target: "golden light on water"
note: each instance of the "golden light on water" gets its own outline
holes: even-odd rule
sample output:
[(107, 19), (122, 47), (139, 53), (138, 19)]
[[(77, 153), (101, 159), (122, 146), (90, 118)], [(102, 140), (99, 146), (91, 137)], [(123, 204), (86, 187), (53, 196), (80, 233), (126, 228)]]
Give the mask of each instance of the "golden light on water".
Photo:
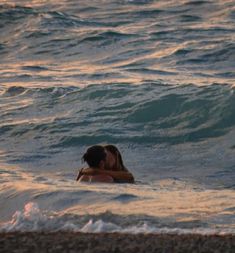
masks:
[[(92, 203), (77, 205), (64, 211), (79, 214), (88, 214), (103, 213), (109, 211), (116, 214), (125, 215), (133, 214), (139, 215), (143, 214), (160, 218), (176, 218), (177, 221), (207, 220), (207, 219), (222, 215), (233, 215), (233, 208), (235, 201), (235, 192), (232, 190), (195, 190), (194, 187), (182, 185), (176, 186), (182, 189), (168, 189), (170, 181), (163, 181), (159, 183), (162, 185), (157, 187), (153, 190), (149, 188), (145, 190), (139, 186), (121, 187), (118, 191), (122, 194), (130, 194), (130, 196), (136, 196), (138, 200), (133, 199), (127, 202), (117, 201), (107, 201), (99, 203)], [(107, 191), (112, 193), (112, 187)], [(85, 188), (88, 186), (81, 186)]]
[[(164, 219), (175, 219), (179, 221), (205, 221), (222, 217), (226, 223), (227, 216), (234, 216), (235, 191), (231, 189), (214, 189), (188, 183), (177, 183), (170, 181), (148, 182), (144, 185), (88, 185), (78, 184), (68, 178), (66, 168), (58, 178), (56, 172), (65, 152), (72, 162), (77, 163), (77, 158), (72, 157), (70, 151), (89, 142), (91, 136), (100, 138), (89, 125), (97, 123), (97, 118), (89, 113), (89, 107), (93, 102), (88, 93), (78, 106), (83, 107), (81, 111), (88, 112), (84, 122), (87, 133), (81, 133), (78, 124), (83, 118), (78, 115), (77, 102), (80, 98), (80, 89), (66, 89), (61, 91), (55, 87), (74, 86), (81, 88), (91, 85), (110, 84), (101, 88), (109, 89), (112, 84), (141, 85), (164, 85), (167, 89), (173, 85), (178, 88), (176, 92), (180, 95), (180, 87), (186, 84), (195, 85), (228, 84), (235, 87), (234, 76), (230, 57), (233, 47), (229, 47), (235, 37), (231, 20), (227, 13), (221, 7), (225, 1), (218, 1), (213, 12), (208, 11), (196, 13), (193, 8), (187, 6), (188, 1), (150, 1), (146, 4), (124, 4), (124, 0), (109, 6), (108, 0), (99, 2), (85, 1), (73, 11), (73, 1), (39, 0), (13, 1), (5, 0), (9, 8), (16, 6), (22, 19), (17, 23), (5, 22), (9, 27), (5, 29), (0, 46), (5, 58), (0, 65), (2, 83), (0, 88), (2, 117), (0, 127), (7, 133), (3, 138), (3, 147), (0, 151), (1, 175), (2, 184), (0, 188), (4, 195), (1, 199), (5, 209), (1, 214), (6, 217), (12, 212), (21, 209), (28, 201), (37, 200), (47, 206), (57, 208), (61, 202), (70, 204), (60, 207), (64, 213), (85, 214), (98, 214), (108, 212), (123, 215), (147, 215)], [(116, 121), (122, 121), (119, 130), (114, 129), (117, 135), (123, 131), (125, 136), (130, 133), (125, 129), (133, 129), (133, 140), (137, 142), (142, 130), (138, 123), (149, 106), (149, 114), (156, 113), (150, 105), (151, 99), (144, 92), (149, 92), (154, 101), (161, 101), (162, 97), (154, 98), (156, 89), (144, 89), (142, 94), (137, 92), (130, 95), (130, 101), (134, 106), (130, 114)], [(227, 105), (223, 105), (229, 98), (225, 92), (221, 104), (221, 111), (217, 119), (208, 114), (214, 111), (212, 106), (205, 104), (205, 117), (209, 116), (205, 124), (201, 123), (196, 128), (197, 123), (190, 124), (182, 119), (176, 128), (169, 126), (171, 132), (163, 127), (160, 131), (167, 137), (181, 136), (176, 134), (179, 130), (189, 128), (188, 132), (197, 135), (212, 128), (205, 125), (213, 121), (211, 125), (217, 127), (214, 134), (232, 129), (232, 119), (226, 116), (222, 123), (223, 116), (228, 112), (232, 102)], [(192, 122), (199, 122), (203, 115), (192, 107), (194, 101), (201, 105), (204, 99), (210, 101), (213, 93), (206, 93), (202, 100), (193, 90), (187, 95), (182, 93), (185, 99), (181, 107), (189, 105), (189, 110), (184, 113), (196, 118)], [(157, 133), (159, 122), (153, 116), (153, 122), (147, 118), (142, 127), (149, 135)], [(64, 140), (76, 139), (81, 134), (81, 143), (71, 143), (72, 148), (62, 146)], [(232, 153), (234, 149), (232, 141), (226, 144), (221, 156)], [(111, 89), (107, 107), (115, 107), (120, 98), (112, 99)], [(113, 122), (111, 115), (127, 109), (125, 108), (112, 111), (107, 110), (108, 119)], [(54, 153), (53, 147), (62, 142), (60, 150)], [(70, 197), (63, 199), (59, 193), (53, 200), (53, 194), (58, 192)], [(110, 139), (120, 141), (110, 130)], [(230, 174), (226, 174), (223, 180), (227, 180), (230, 188)], [(227, 173), (228, 161), (220, 168)], [(181, 11), (192, 8), (189, 16)], [(128, 141), (122, 145), (133, 146), (132, 140)], [(77, 194), (78, 198), (70, 202), (73, 194)], [(9, 165), (11, 163), (21, 163), (20, 167)], [(181, 21), (186, 17), (192, 17), (191, 21)], [(39, 169), (45, 161), (44, 173)], [(88, 198), (82, 196), (82, 190), (87, 193)], [(48, 88), (48, 93), (43, 97), (44, 89)], [(173, 110), (169, 114), (175, 122)], [(101, 131), (106, 133), (107, 129), (102, 125)], [(176, 156), (180, 153), (180, 145), (176, 145), (178, 149)], [(106, 102), (107, 96), (102, 96), (102, 101)], [(186, 147), (187, 135), (182, 145)], [(66, 164), (71, 174), (71, 164)], [(39, 148), (43, 149), (41, 158)], [(23, 89), (14, 89), (18, 85)], [(217, 92), (223, 94), (223, 88)], [(216, 141), (220, 143), (220, 138), (216, 137)], [(227, 129), (222, 128), (227, 123)]]

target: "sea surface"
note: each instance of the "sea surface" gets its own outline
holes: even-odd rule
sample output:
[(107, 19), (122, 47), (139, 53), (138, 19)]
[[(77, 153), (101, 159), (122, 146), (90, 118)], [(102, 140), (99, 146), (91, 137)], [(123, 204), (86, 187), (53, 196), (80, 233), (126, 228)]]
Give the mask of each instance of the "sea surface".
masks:
[[(234, 0), (95, 0), (51, 0), (17, 1), (5, 0), (0, 3), (0, 231), (60, 231), (64, 230), (88, 232), (171, 233), (235, 234), (235, 4)], [(82, 155), (90, 145), (108, 143), (116, 145), (120, 149), (126, 166), (135, 176), (136, 184), (95, 184), (77, 183), (75, 179), (79, 169), (86, 165), (81, 162)]]

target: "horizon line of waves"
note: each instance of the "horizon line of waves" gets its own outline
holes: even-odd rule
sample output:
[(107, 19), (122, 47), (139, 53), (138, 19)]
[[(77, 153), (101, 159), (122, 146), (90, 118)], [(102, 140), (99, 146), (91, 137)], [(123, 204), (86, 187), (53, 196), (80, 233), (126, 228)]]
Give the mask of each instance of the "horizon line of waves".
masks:
[[(81, 123), (82, 130), (76, 135), (72, 134), (63, 136), (58, 144), (60, 146), (75, 146), (84, 143), (89, 144), (103, 142), (111, 142), (116, 143), (120, 142), (153, 143), (165, 142), (175, 144), (185, 142), (191, 142), (204, 140), (208, 138), (218, 137), (224, 135), (230, 131), (235, 126), (234, 95), (234, 91), (229, 89), (222, 92), (218, 87), (208, 87), (197, 91), (198, 98), (195, 93), (192, 99), (190, 93), (182, 95), (172, 94), (163, 95), (157, 98), (153, 96), (135, 103), (128, 103), (128, 105), (124, 102), (116, 106), (110, 105), (110, 108), (98, 107), (94, 113), (89, 115), (90, 120), (83, 121), (88, 128), (95, 121), (99, 127), (105, 116), (106, 126), (101, 129), (96, 129), (93, 125), (94, 134), (87, 134), (84, 130)], [(125, 132), (122, 132), (121, 124), (125, 125)], [(127, 95), (132, 96), (130, 90)], [(91, 96), (95, 100), (100, 98)], [(139, 129), (143, 129), (140, 134)], [(120, 118), (120, 112), (122, 115)], [(79, 124), (75, 127), (79, 127)]]
[[(110, 20), (108, 23), (105, 19), (100, 20), (99, 18), (95, 19), (87, 18), (82, 18), (77, 15), (72, 14), (61, 11), (51, 11), (34, 7), (23, 6), (17, 5), (10, 5), (6, 4), (4, 5), (0, 5), (0, 16), (1, 20), (0, 25), (5, 23), (5, 25), (14, 23), (18, 22), (18, 20), (22, 19), (35, 18), (39, 18), (40, 22), (37, 24), (44, 30), (47, 28), (52, 31), (57, 27), (61, 29), (69, 28), (74, 29), (72, 28), (89, 27), (97, 28), (104, 27), (109, 28), (113, 27), (114, 28), (123, 25), (125, 25), (131, 22), (130, 20), (120, 20), (114, 21)], [(98, 6), (93, 8), (82, 8), (78, 10), (79, 14), (85, 12), (92, 13), (97, 12)]]
[[(32, 93), (37, 94), (57, 96), (63, 96), (72, 92), (78, 92), (81, 88), (77, 86), (62, 86), (36, 87), (26, 87), (19, 85), (20, 86), (13, 85), (11, 86), (7, 86), (2, 89), (2, 97), (16, 97), (20, 95), (31, 95)], [(38, 67), (40, 71), (41, 67), (39, 66), (26, 66), (22, 68), (33, 68), (33, 70), (37, 71)]]
[[(41, 54), (47, 54), (49, 53), (53, 55), (57, 54), (61, 55), (62, 54), (66, 57), (71, 57), (78, 54), (82, 54), (80, 47), (87, 46), (105, 47), (115, 43), (118, 43), (122, 41), (126, 41), (133, 40), (133, 38), (137, 38), (137, 34), (131, 33), (124, 33), (120, 31), (112, 30), (106, 31), (93, 31), (85, 34), (81, 34), (79, 37), (74, 35), (70, 38), (51, 38), (46, 40), (42, 38), (42, 41), (39, 40), (34, 46), (30, 45), (30, 48), (27, 48), (31, 51), (36, 55)], [(24, 36), (26, 39), (40, 35), (38, 32), (32, 31), (34, 32), (25, 33)], [(75, 48), (77, 49), (77, 52), (74, 52)], [(66, 52), (63, 51), (66, 50)]]
[[(109, 78), (116, 80), (130, 77), (134, 75), (151, 75), (154, 80), (155, 77), (160, 78), (168, 76), (171, 80), (173, 75), (180, 77), (186, 68), (191, 77), (202, 78), (202, 82), (209, 78), (220, 81), (231, 82), (234, 77), (234, 72), (232, 68), (234, 60), (234, 56), (235, 46), (231, 43), (210, 44), (215, 47), (211, 49), (205, 49), (199, 48), (195, 45), (191, 47), (190, 45), (180, 48), (168, 48), (163, 51), (157, 50), (150, 45), (143, 49), (137, 45), (131, 48), (131, 44), (136, 34), (125, 34), (121, 35), (117, 32), (109, 31), (89, 37), (72, 40), (54, 39), (40, 43), (40, 46), (35, 45), (29, 51), (36, 57), (46, 54), (50, 54), (57, 58), (63, 54), (64, 60), (70, 58), (75, 59), (75, 55), (80, 55), (85, 62), (78, 67), (80, 70), (79, 74), (75, 73), (68, 73), (64, 72), (63, 76), (56, 76), (57, 73), (44, 67), (25, 68), (20, 70), (22, 74), (15, 76), (6, 75), (6, 77), (2, 76), (2, 79), (7, 81), (11, 80), (15, 82), (65, 82), (68, 80), (79, 80), (84, 83), (84, 80), (92, 80), (98, 77), (102, 80)], [(82, 50), (82, 43), (92, 42), (91, 51), (98, 45), (102, 47), (108, 45), (110, 51), (112, 43), (126, 43), (126, 49), (120, 48), (115, 52), (112, 51), (109, 55), (101, 55), (92, 59), (92, 65), (87, 64), (85, 55)], [(90, 70), (86, 68), (86, 64), (89, 69), (93, 65), (96, 69), (91, 76)], [(175, 65), (174, 71), (171, 71), (172, 67), (166, 65), (168, 61)], [(134, 43), (137, 42), (141, 44), (141, 37), (138, 40), (134, 39)], [(28, 57), (29, 54), (25, 52), (25, 57)], [(155, 67), (160, 65), (160, 69)], [(198, 74), (201, 70), (202, 74)]]
[[(12, 109), (7, 113), (20, 115), (14, 119), (20, 123), (16, 125), (2, 119), (1, 130), (7, 136), (23, 136), (30, 131), (32, 139), (45, 138), (49, 135), (51, 140), (56, 136), (51, 147), (64, 147), (103, 142), (111, 142), (115, 143), (122, 142), (154, 144), (166, 142), (172, 144), (200, 141), (209, 138), (215, 138), (226, 134), (235, 127), (235, 100), (234, 87), (223, 85), (216, 85), (202, 87), (190, 86), (168, 86), (159, 84), (153, 85), (141, 85), (136, 87), (124, 85), (102, 86), (98, 85), (90, 86), (82, 89), (74, 87), (57, 88), (53, 87), (47, 88), (26, 89), (11, 87), (6, 90), (8, 100), (3, 105)], [(27, 102), (33, 96), (33, 104), (44, 113), (42, 114), (36, 113), (28, 106), (22, 105), (20, 111), (16, 107), (23, 98)], [(15, 96), (16, 101), (9, 103), (9, 99)], [(18, 102), (17, 95), (21, 97)], [(31, 92), (25, 94), (25, 90)]]
[[(167, 4), (166, 6), (158, 5), (147, 5), (153, 2), (151, 1), (145, 1), (122, 1), (123, 3), (132, 4), (138, 4), (138, 7), (130, 6), (129, 11), (127, 12), (124, 4), (119, 3), (116, 7), (112, 6), (112, 14), (118, 16), (123, 21), (127, 17), (131, 15), (132, 20), (137, 17), (138, 19), (145, 18), (158, 17), (163, 14), (182, 13), (186, 14), (186, 21), (198, 21), (198, 19), (191, 19), (191, 10), (188, 5), (200, 6), (202, 2), (205, 4), (212, 3), (209, 1), (198, 1), (190, 2), (186, 2), (182, 4), (177, 4), (171, 8)], [(79, 26), (83, 21), (87, 21), (80, 18), (76, 15), (72, 14), (74, 10), (74, 6), (68, 4), (68, 8), (60, 8), (63, 6), (54, 6), (55, 11), (46, 11), (46, 8), (41, 8), (37, 6), (33, 7), (10, 4), (4, 4), (0, 6), (0, 16), (2, 19), (9, 18), (13, 21), (19, 19), (32, 15), (47, 15), (46, 18), (57, 20), (57, 22), (52, 24), (58, 24), (66, 26)], [(97, 5), (93, 6), (81, 5), (80, 8), (76, 8), (78, 14), (94, 15), (92, 17), (93, 21), (96, 16), (98, 12), (104, 18), (100, 19), (99, 14), (96, 20), (98, 22), (104, 22), (103, 20), (107, 19), (107, 13), (109, 16), (111, 11), (108, 7), (105, 13), (103, 10), (103, 5)], [(230, 4), (222, 6), (227, 9), (232, 11), (229, 5)], [(92, 22), (92, 20), (88, 20), (88, 24), (96, 25), (96, 22)], [(107, 21), (104, 25), (110, 26)], [(212, 8), (216, 13), (217, 9)], [(232, 19), (233, 17), (232, 12), (231, 17)]]
[(98, 143), (109, 143), (118, 144), (123, 143), (147, 145), (164, 144), (175, 145), (188, 142), (197, 142), (204, 141), (210, 138), (220, 137), (227, 134), (231, 130), (215, 130), (214, 131), (212, 127), (213, 132), (211, 132), (211, 128), (194, 131), (184, 134), (172, 136), (164, 135), (160, 129), (159, 133), (159, 137), (156, 133), (155, 136), (147, 135), (149, 134), (143, 135), (132, 135), (134, 136), (117, 134), (115, 137), (113, 133), (109, 135), (107, 134), (99, 135), (101, 134), (87, 135), (80, 135), (63, 137), (56, 143), (51, 145), (50, 148), (53, 149), (62, 148), (77, 147), (85, 145), (94, 145)]
[[(190, 65), (200, 64), (202, 63), (204, 68), (206, 63), (207, 64), (213, 64), (216, 66), (221, 66), (218, 64), (230, 64), (235, 60), (233, 56), (235, 52), (235, 44), (231, 43), (227, 43), (222, 45), (220, 43), (218, 46), (211, 49), (200, 50), (196, 50), (198, 54), (195, 54), (194, 50), (190, 49), (192, 50), (183, 49), (175, 52), (175, 56), (179, 56), (180, 57), (185, 56), (186, 59), (182, 60), (179, 59), (176, 63), (178, 65), (184, 65), (190, 63)], [(226, 67), (226, 72), (228, 72), (229, 65), (227, 69)], [(214, 66), (213, 69), (217, 69)]]

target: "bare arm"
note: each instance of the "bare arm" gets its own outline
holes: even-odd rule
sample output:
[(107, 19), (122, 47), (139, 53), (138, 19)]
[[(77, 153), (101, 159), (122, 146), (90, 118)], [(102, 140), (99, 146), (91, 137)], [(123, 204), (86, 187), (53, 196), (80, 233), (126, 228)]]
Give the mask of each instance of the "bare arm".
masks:
[(101, 174), (110, 176), (117, 182), (121, 182), (134, 183), (134, 178), (132, 174), (132, 173), (124, 171), (120, 171), (104, 170), (94, 169), (88, 168), (86, 169), (85, 169), (81, 172), (85, 175), (97, 175)]
[(76, 180), (77, 182), (82, 176), (82, 172), (84, 169), (85, 168), (81, 168), (78, 173)]

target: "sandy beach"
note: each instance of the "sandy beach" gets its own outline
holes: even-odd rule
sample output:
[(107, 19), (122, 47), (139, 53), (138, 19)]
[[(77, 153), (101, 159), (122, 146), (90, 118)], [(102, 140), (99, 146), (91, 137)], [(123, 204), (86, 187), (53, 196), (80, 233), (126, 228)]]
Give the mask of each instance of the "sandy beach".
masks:
[(135, 235), (131, 234), (109, 233), (91, 234), (84, 233), (62, 232), (49, 233), (47, 232), (30, 232), (26, 233), (14, 232), (12, 233), (0, 233), (0, 253), (19, 252), (17, 253), (26, 252), (83, 252), (90, 253), (94, 252), (111, 253), (126, 252), (130, 253), (155, 252), (167, 253), (176, 252), (187, 252), (194, 253), (198, 252), (203, 253), (235, 253), (235, 235), (182, 235), (160, 234), (139, 234)]

